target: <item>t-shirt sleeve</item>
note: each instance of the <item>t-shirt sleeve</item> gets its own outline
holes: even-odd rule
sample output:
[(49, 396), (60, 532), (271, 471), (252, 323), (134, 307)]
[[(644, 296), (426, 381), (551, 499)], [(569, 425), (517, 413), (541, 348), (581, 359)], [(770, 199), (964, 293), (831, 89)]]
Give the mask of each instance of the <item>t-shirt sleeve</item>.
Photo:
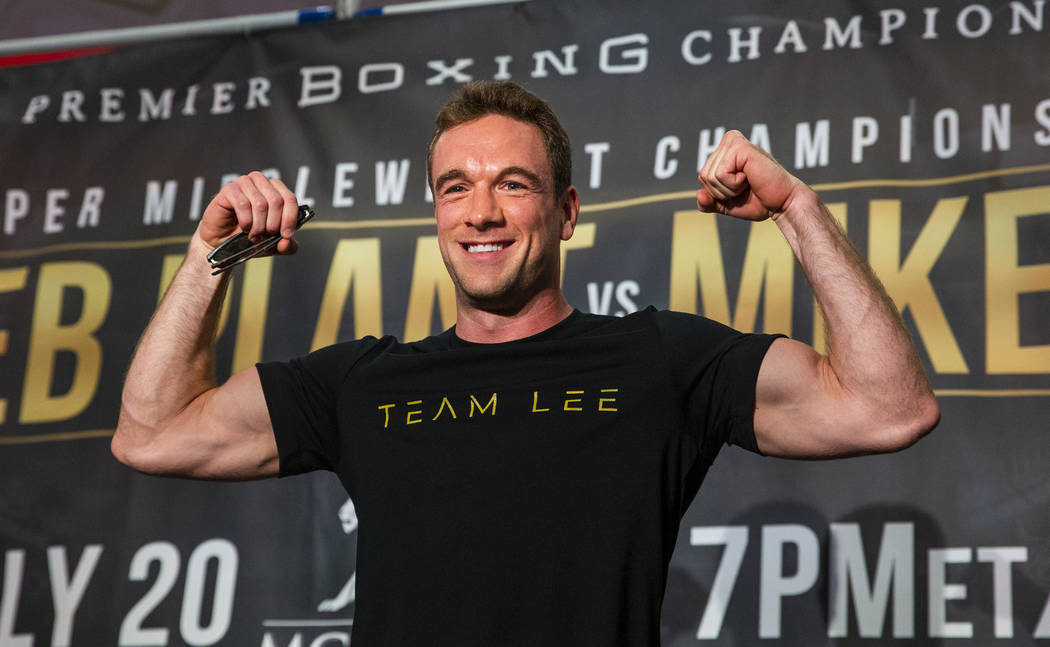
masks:
[(339, 436), (338, 399), (341, 386), (355, 363), (367, 351), (369, 339), (326, 347), (303, 357), (284, 362), (269, 362), (256, 364), (274, 432), (280, 460), (280, 477), (317, 470), (333, 470), (339, 459)]
[(704, 458), (710, 462), (723, 444), (731, 444), (758, 453), (753, 426), (756, 386), (759, 369), (766, 352), (773, 341), (784, 335), (750, 334), (741, 333), (727, 326), (699, 316), (673, 312), (660, 312), (657, 320), (664, 343), (663, 350), (671, 371), (673, 381), (681, 393), (683, 412), (687, 427), (686, 432), (694, 437)]

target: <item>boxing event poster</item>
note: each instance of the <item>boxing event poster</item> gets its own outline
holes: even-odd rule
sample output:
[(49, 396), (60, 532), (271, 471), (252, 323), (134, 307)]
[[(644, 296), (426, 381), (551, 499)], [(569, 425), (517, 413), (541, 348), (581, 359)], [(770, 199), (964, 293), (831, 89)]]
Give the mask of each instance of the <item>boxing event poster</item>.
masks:
[(0, 647), (93, 645), (316, 647), (349, 644), (354, 612), (357, 516), (334, 476), (328, 472), (255, 483), (203, 483), (142, 476), (116, 462), (108, 451), (129, 359), (208, 201), (230, 177), (256, 169), (283, 180), (318, 216), (300, 231), (297, 256), (250, 260), (233, 276), (217, 342), (218, 376), (358, 336), (392, 334), (411, 341), (445, 329), (455, 321), (452, 289), (437, 251), (424, 157), (437, 109), (457, 85), (476, 78), (515, 80), (551, 102), (572, 138), (574, 178), (583, 206), (575, 236), (563, 247), (564, 292), (579, 310), (620, 316), (650, 305), (704, 315), (746, 331), (777, 332), (825, 348), (823, 325), (805, 278), (773, 223), (743, 223), (695, 210), (696, 172), (727, 129), (738, 129), (817, 191), (899, 307), (939, 398), (943, 421), (934, 433), (902, 453), (828, 462), (783, 461), (725, 447), (682, 523), (662, 611), (664, 645), (1000, 644), (1031, 645), (1050, 639), (1050, 70), (1050, 24), (1044, 0), (930, 3), (761, 1), (657, 3), (534, 0), (526, 3), (327, 23), (248, 34), (146, 43), (61, 62), (0, 71)]

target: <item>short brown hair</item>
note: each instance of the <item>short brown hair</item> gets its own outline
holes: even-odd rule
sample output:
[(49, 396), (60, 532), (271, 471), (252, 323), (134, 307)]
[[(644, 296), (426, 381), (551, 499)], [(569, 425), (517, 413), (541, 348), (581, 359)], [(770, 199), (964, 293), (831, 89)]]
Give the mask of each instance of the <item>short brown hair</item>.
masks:
[(502, 115), (526, 123), (534, 125), (540, 130), (553, 175), (555, 199), (559, 198), (571, 184), (571, 146), (567, 135), (550, 106), (543, 100), (515, 83), (507, 81), (475, 81), (465, 85), (450, 97), (438, 114), (435, 121), (435, 129), (427, 150), (427, 166), (428, 182), (433, 189), (432, 166), (434, 149), (438, 140), (447, 130), (491, 114)]

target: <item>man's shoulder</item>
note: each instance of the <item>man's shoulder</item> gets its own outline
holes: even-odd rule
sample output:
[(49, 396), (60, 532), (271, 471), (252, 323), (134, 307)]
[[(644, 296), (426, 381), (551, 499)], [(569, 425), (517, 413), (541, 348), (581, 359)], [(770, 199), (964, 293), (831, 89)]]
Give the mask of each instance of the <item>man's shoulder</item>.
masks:
[(562, 340), (594, 335), (617, 334), (634, 331), (641, 331), (656, 325), (657, 310), (650, 307), (643, 310), (626, 314), (612, 315), (591, 313), (575, 309), (570, 316), (548, 329), (534, 336), (520, 340), (521, 342)]
[(651, 305), (645, 308), (621, 317), (606, 316), (601, 318), (618, 322), (621, 328), (658, 328), (661, 333), (684, 332), (710, 332), (739, 333), (733, 328), (698, 314), (656, 308)]

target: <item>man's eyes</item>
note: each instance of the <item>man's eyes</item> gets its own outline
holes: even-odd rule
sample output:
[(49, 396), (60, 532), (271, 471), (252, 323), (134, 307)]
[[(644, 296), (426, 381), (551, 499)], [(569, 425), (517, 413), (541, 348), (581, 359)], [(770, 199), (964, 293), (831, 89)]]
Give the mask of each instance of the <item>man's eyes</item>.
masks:
[[(515, 191), (527, 190), (529, 186), (521, 182), (513, 180), (506, 180), (500, 184), (500, 187), (506, 190)], [(467, 191), (467, 187), (462, 184), (453, 184), (441, 189), (441, 193), (444, 194), (459, 193)]]

